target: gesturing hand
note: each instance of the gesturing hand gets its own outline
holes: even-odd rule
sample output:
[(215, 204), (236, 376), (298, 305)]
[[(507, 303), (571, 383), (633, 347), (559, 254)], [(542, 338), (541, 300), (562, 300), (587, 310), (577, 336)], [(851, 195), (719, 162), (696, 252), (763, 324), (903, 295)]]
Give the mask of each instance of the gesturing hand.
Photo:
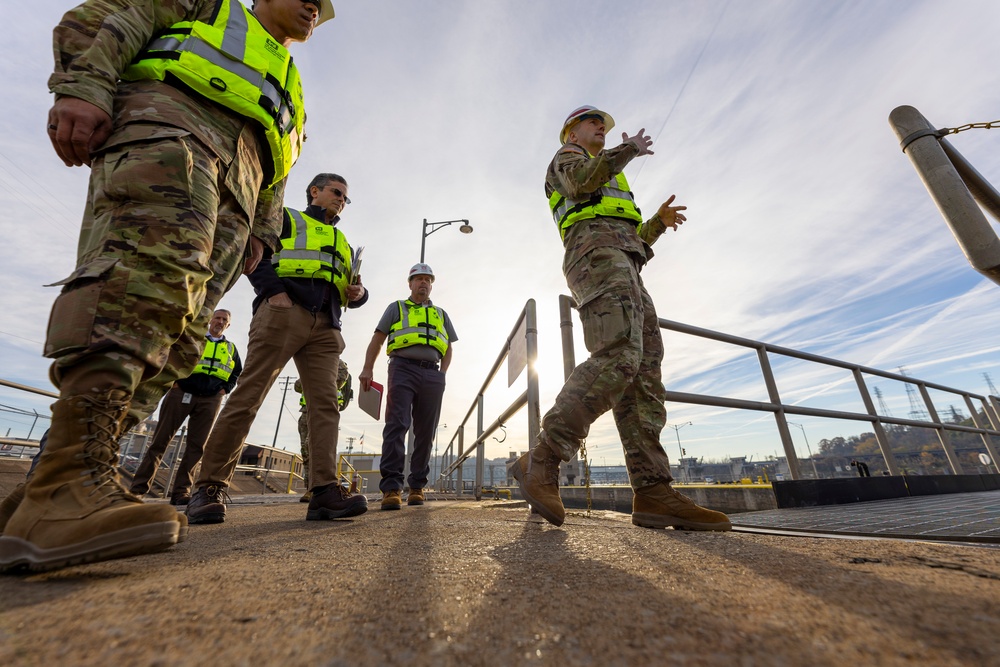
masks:
[(629, 137), (626, 132), (622, 132), (622, 139), (623, 143), (630, 142), (637, 146), (639, 150), (638, 156), (647, 155), (651, 155), (655, 153), (649, 149), (653, 142), (650, 136), (645, 134), (645, 129), (643, 128), (633, 136)]
[(686, 221), (686, 216), (679, 212), (686, 210), (687, 206), (671, 206), (675, 198), (675, 195), (671, 195), (668, 200), (660, 206), (657, 213), (665, 227), (671, 227), (676, 231), (679, 225)]

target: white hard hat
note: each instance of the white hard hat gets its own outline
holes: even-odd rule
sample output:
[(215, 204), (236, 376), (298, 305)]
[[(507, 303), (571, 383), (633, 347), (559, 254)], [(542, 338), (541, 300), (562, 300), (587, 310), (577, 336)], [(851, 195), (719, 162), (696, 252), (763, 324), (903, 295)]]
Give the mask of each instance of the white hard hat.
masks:
[(334, 8), (331, 0), (320, 0), (320, 12), (315, 25), (317, 26), (330, 19), (334, 18), (335, 14)]
[(615, 123), (612, 117), (606, 112), (600, 110), (593, 106), (585, 105), (574, 110), (565, 120), (560, 133), (560, 143), (566, 143), (568, 133), (570, 128), (585, 117), (591, 115), (601, 117), (605, 125), (605, 132), (609, 131), (614, 127)]
[(433, 271), (429, 265), (425, 263), (416, 263), (409, 271), (408, 281), (418, 275), (426, 275), (430, 277), (432, 282), (434, 281), (434, 275)]

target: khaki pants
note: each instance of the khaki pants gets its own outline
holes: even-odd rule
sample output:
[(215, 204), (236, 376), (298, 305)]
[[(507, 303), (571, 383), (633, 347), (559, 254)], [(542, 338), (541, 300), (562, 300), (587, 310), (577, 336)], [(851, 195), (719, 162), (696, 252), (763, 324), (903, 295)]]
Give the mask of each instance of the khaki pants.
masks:
[(159, 413), (157, 426), (150, 443), (136, 471), (130, 490), (139, 496), (149, 491), (151, 482), (155, 477), (164, 454), (171, 440), (184, 421), (188, 418), (188, 427), (184, 451), (169, 496), (180, 496), (189, 494), (193, 480), (193, 471), (201, 459), (205, 443), (208, 438), (222, 402), (223, 394), (204, 396), (191, 395), (187, 404), (183, 400), (186, 392), (175, 385), (164, 397)]
[(264, 398), (288, 361), (294, 358), (303, 387), (310, 403), (308, 417), (310, 455), (307, 472), (312, 489), (336, 482), (337, 442), (340, 416), (335, 391), (340, 355), (344, 349), (344, 340), (339, 330), (333, 328), (329, 313), (312, 313), (297, 305), (282, 309), (265, 302), (260, 305), (251, 322), (246, 360), (240, 380), (221, 413), (206, 447), (197, 486), (216, 485), (226, 487), (230, 484), (247, 434)]

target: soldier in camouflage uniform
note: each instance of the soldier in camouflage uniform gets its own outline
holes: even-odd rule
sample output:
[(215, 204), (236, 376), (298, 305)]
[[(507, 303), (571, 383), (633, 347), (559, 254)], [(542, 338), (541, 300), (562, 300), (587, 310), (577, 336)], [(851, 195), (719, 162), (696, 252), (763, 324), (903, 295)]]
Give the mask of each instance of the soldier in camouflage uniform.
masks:
[(221, 296), (260, 260), (265, 245), (275, 246), (280, 232), (284, 183), (276, 167), (279, 157), (268, 143), (274, 134), (249, 115), (228, 109), (175, 80), (121, 80), (142, 50), (167, 29), (187, 20), (210, 24), (220, 16), (236, 17), (250, 47), (280, 56), (292, 42), (305, 42), (319, 22), (333, 17), (331, 0), (256, 0), (252, 19), (235, 0), (90, 0), (67, 12), (54, 32), (56, 68), (48, 83), (56, 98), (48, 117), (48, 136), (66, 166), (90, 165), (91, 179), (74, 272), (62, 284), (51, 315), (44, 354), (54, 360), (50, 375), (58, 390), (47, 447), (0, 539), (0, 572), (23, 566), (38, 570), (162, 550), (174, 544), (186, 529), (186, 520), (168, 505), (147, 505), (121, 487), (116, 476), (117, 438), (124, 428), (150, 413), (172, 382), (189, 374), (200, 358), (208, 322)]
[(651, 246), (669, 226), (675, 230), (685, 221), (684, 206), (673, 206), (673, 195), (644, 223), (622, 171), (634, 157), (650, 154), (651, 141), (642, 129), (631, 138), (624, 132), (620, 146), (604, 151), (605, 133), (615, 124), (608, 114), (588, 105), (575, 110), (564, 123), (560, 138), (563, 144), (548, 167), (544, 187), (565, 246), (563, 270), (578, 305), (587, 349), (592, 355), (575, 369), (544, 418), (536, 447), (510, 465), (530, 505), (552, 524), (561, 525), (566, 515), (558, 492), (558, 463), (572, 459), (596, 418), (611, 409), (623, 444), (626, 465), (634, 491), (633, 524), (649, 527), (672, 527), (699, 530), (728, 530), (732, 527), (726, 515), (697, 506), (670, 486), (669, 460), (658, 438), (666, 420), (665, 391), (661, 381), (663, 344), (654, 305), (641, 280), (640, 270), (653, 256)]

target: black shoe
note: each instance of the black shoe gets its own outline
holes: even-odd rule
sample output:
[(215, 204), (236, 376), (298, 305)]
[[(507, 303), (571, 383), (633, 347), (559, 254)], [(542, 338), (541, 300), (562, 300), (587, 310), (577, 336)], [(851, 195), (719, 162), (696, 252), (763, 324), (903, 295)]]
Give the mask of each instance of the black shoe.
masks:
[(352, 517), (365, 513), (368, 509), (366, 496), (358, 494), (351, 494), (336, 482), (323, 487), (314, 488), (312, 498), (309, 504), (306, 519), (311, 520), (326, 520)]
[(226, 510), (225, 506), (226, 494), (223, 488), (215, 485), (200, 487), (191, 498), (187, 505), (185, 513), (190, 524), (211, 524), (224, 522)]
[(169, 504), (176, 506), (185, 506), (189, 504), (191, 497), (188, 493), (173, 495), (170, 499)]

